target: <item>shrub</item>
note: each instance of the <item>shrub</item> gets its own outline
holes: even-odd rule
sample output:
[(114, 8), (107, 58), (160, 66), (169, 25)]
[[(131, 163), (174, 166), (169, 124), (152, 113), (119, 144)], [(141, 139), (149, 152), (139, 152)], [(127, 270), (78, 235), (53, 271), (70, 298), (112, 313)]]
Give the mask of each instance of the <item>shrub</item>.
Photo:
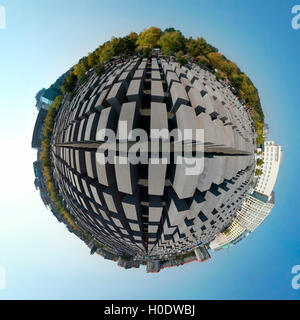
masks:
[(105, 70), (104, 65), (99, 63), (100, 64), (98, 64), (94, 67), (94, 71), (100, 76), (103, 74)]
[(255, 172), (255, 176), (261, 176), (263, 173), (264, 172), (260, 169), (256, 169)]
[(261, 166), (265, 163), (264, 162), (262, 159), (258, 158), (257, 161), (257, 166)]
[(187, 64), (188, 63), (188, 59), (187, 58), (182, 51), (180, 51), (176, 54), (176, 58), (177, 62), (181, 65), (179, 66), (183, 66)]

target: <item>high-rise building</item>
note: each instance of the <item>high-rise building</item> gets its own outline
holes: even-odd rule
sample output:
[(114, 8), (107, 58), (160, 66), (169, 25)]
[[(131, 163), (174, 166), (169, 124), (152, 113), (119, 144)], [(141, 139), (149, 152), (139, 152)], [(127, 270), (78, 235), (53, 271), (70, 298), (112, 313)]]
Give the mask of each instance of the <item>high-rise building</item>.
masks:
[(263, 138), (266, 140), (269, 134), (269, 125), (267, 124), (265, 124), (263, 128)]
[(267, 218), (271, 211), (274, 206), (275, 200), (275, 196), (273, 191), (270, 197), (254, 192), (252, 195), (248, 194), (246, 199), (242, 205), (242, 208), (237, 213), (235, 220), (240, 225), (244, 228), (252, 232)]
[(264, 143), (262, 159), (264, 159), (263, 174), (259, 177), (255, 187), (251, 189), (251, 193), (248, 193), (241, 207), (229, 228), (218, 234), (214, 240), (210, 244), (210, 248), (217, 250), (238, 242), (242, 238), (247, 234), (254, 231), (269, 215), (275, 203), (275, 194), (273, 190), (274, 185), (275, 185), (282, 157), (281, 147), (272, 141), (268, 141)]
[(264, 162), (262, 168), (263, 175), (259, 176), (255, 187), (255, 191), (262, 194), (267, 195), (265, 196), (270, 197), (277, 179), (278, 173), (282, 158), (282, 150), (281, 146), (277, 144), (273, 141), (265, 141), (262, 148), (262, 156), (261, 158)]
[(41, 149), (41, 145), (43, 132), (44, 122), (46, 118), (47, 114), (47, 110), (43, 109), (42, 108), (39, 112), (36, 120), (34, 129), (32, 137), (32, 142), (31, 144), (32, 148), (39, 150)]
[(39, 91), (36, 95), (35, 100), (36, 98), (36, 107), (39, 111), (43, 109), (48, 110), (50, 106), (57, 96), (61, 94), (61, 85), (62, 87), (64, 81), (68, 74), (69, 74), (70, 70), (69, 70), (58, 78), (50, 87), (46, 89), (44, 88)]
[(231, 225), (224, 231), (218, 234), (215, 238), (210, 244), (210, 248), (216, 250), (230, 243), (236, 239), (244, 233), (245, 233), (246, 229), (247, 228), (242, 227), (238, 222), (234, 221), (233, 221)]

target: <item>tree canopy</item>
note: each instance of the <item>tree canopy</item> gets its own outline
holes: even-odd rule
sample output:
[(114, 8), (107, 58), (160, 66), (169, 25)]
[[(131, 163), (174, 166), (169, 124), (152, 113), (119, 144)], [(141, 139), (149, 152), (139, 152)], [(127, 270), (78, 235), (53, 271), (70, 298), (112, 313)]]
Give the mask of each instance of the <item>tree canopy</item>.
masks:
[(205, 39), (201, 37), (196, 38), (198, 39), (188, 38), (190, 39), (186, 40), (186, 52), (192, 56), (193, 57), (197, 57), (201, 55), (203, 56), (207, 56), (209, 53), (213, 52), (217, 52), (217, 49), (207, 43)]
[(257, 161), (257, 166), (262, 166), (264, 163), (264, 161), (260, 158), (258, 158)]
[(185, 39), (181, 32), (177, 31), (167, 31), (162, 34), (158, 42), (163, 52), (168, 55), (171, 55), (177, 52), (184, 50), (185, 43)]
[(74, 219), (62, 202), (55, 184), (52, 174), (51, 163), (50, 148), (51, 138), (54, 126), (55, 117), (61, 105), (63, 97), (58, 95), (50, 106), (44, 123), (43, 132), (42, 142), (40, 155), (40, 159), (42, 163), (43, 175), (52, 205), (54, 205), (56, 209), (61, 215), (65, 221), (68, 226), (72, 229), (82, 233), (82, 235), (86, 238), (90, 237), (88, 234), (79, 228)]
[(147, 29), (146, 29), (139, 34), (137, 41), (138, 49), (148, 48), (152, 49), (156, 47), (158, 47), (158, 43), (162, 34), (162, 30), (156, 27), (151, 27)]
[(263, 173), (264, 172), (260, 169), (256, 169), (255, 172), (255, 176), (261, 176)]
[(250, 110), (251, 116), (254, 122), (255, 128), (257, 135), (257, 144), (261, 144), (264, 140), (263, 136), (264, 116), (258, 92), (254, 85), (247, 75), (240, 70), (236, 63), (229, 60), (214, 47), (208, 43), (202, 36), (195, 39), (184, 37), (180, 31), (172, 27), (167, 28), (163, 31), (159, 28), (152, 26), (138, 34), (134, 32), (129, 33), (127, 36), (118, 38), (114, 37), (100, 46), (86, 57), (80, 59), (66, 79), (62, 89), (62, 93), (73, 92), (76, 84), (79, 79), (83, 78), (80, 83), (84, 83), (84, 76), (87, 71), (92, 68), (100, 75), (103, 73), (103, 65), (114, 57), (123, 55), (128, 56), (139, 54), (143, 57), (148, 57), (153, 48), (160, 48), (165, 55), (174, 55), (179, 63), (183, 65), (190, 61), (195, 61), (201, 66), (209, 67), (217, 70), (216, 75), (216, 79), (227, 81), (232, 85), (238, 97), (245, 101)]

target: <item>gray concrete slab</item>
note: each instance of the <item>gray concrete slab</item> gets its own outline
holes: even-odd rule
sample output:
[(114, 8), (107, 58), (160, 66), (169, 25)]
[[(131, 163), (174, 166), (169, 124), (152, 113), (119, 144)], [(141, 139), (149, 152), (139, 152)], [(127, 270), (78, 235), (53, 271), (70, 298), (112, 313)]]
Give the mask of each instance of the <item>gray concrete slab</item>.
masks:
[(141, 106), (142, 102), (143, 85), (143, 81), (140, 79), (135, 79), (131, 81), (129, 87), (127, 91), (127, 96), (128, 100), (132, 102), (136, 102), (139, 107)]
[(161, 81), (151, 81), (151, 101), (156, 102), (163, 102), (164, 100), (164, 94), (163, 85)]
[(126, 88), (122, 82), (118, 82), (114, 84), (109, 93), (106, 99), (109, 104), (120, 114), (122, 103), (126, 101)]
[(171, 112), (174, 113), (176, 113), (181, 104), (189, 104), (189, 99), (185, 90), (182, 84), (178, 82), (173, 82), (172, 86), (171, 87), (170, 94), (172, 102)]

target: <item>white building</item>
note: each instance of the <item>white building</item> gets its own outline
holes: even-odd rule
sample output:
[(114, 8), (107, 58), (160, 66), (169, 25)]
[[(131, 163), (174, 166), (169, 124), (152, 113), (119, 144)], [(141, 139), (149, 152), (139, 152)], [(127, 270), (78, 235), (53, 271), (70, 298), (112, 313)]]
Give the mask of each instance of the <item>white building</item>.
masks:
[(263, 145), (261, 158), (264, 162), (262, 168), (263, 174), (258, 177), (256, 184), (252, 190), (248, 193), (244, 201), (240, 210), (238, 210), (232, 224), (224, 231), (218, 234), (210, 244), (210, 248), (216, 250), (223, 248), (234, 243), (245, 234), (248, 232), (253, 232), (268, 216), (274, 206), (275, 200), (273, 189), (275, 185), (279, 170), (282, 158), (282, 151), (280, 146), (271, 141), (266, 141)]
[(277, 179), (278, 173), (282, 158), (282, 150), (280, 145), (276, 145), (274, 141), (266, 141), (263, 145), (262, 155), (262, 159), (264, 163), (262, 167), (263, 174), (258, 178), (257, 183), (255, 187), (255, 191), (270, 197)]
[(271, 211), (274, 206), (275, 199), (274, 198), (274, 193), (273, 191), (270, 198), (264, 195), (256, 193), (251, 195), (247, 195), (246, 199), (242, 206), (241, 210), (238, 211), (235, 221), (244, 228), (252, 232), (264, 221)]
[(224, 231), (218, 234), (215, 238), (210, 244), (210, 248), (214, 250), (217, 250), (233, 241), (242, 235), (246, 230), (246, 229), (242, 227), (238, 222), (233, 221), (233, 223)]
[(231, 225), (224, 231), (218, 234), (215, 238), (210, 244), (211, 249), (217, 250), (226, 246), (234, 244), (241, 238), (247, 235), (255, 230), (267, 217), (270, 213), (274, 205), (274, 193), (273, 191), (270, 198), (264, 195), (254, 192), (252, 195), (248, 194), (241, 208), (238, 212)]

